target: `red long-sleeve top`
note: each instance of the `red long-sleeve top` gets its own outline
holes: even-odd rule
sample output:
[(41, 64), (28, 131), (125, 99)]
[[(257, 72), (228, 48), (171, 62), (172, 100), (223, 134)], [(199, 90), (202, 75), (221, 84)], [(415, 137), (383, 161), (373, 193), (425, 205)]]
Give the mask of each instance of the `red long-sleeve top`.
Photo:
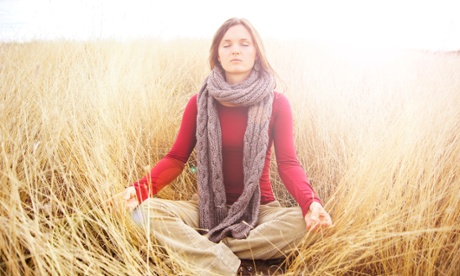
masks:
[[(282, 94), (275, 92), (271, 117), (269, 127), (269, 147), (266, 155), (264, 168), (260, 180), (261, 204), (265, 204), (275, 200), (269, 175), (271, 150), (273, 144), (274, 145), (279, 174), (282, 181), (290, 193), (299, 204), (305, 216), (311, 203), (315, 201), (321, 203), (314, 191), (305, 172), (299, 162), (295, 151), (293, 135), (293, 124), (290, 104), (287, 98)], [(153, 167), (150, 173), (134, 184), (139, 202), (143, 201), (151, 195), (155, 195), (165, 186), (174, 180), (182, 171), (195, 146), (196, 140), (197, 94), (189, 100), (184, 112), (178, 136), (168, 154)], [(227, 204), (231, 204), (235, 202), (242, 192), (244, 187), (243, 156), (244, 135), (248, 117), (248, 107), (228, 107), (218, 103), (217, 107), (221, 128), (222, 140), (223, 173)]]

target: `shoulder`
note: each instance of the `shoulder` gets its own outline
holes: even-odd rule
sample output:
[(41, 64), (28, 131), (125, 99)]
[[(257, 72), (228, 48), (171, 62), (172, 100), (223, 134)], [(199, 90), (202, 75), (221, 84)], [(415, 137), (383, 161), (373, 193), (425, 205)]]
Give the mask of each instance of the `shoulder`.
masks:
[(195, 102), (196, 103), (198, 97), (198, 93), (194, 94), (189, 100), (189, 102)]
[(278, 92), (275, 91), (274, 94), (274, 102), (277, 103), (287, 102), (289, 101), (287, 97), (282, 93)]
[(188, 102), (189, 107), (191, 105), (197, 106), (197, 102), (198, 94), (193, 94), (195, 95), (191, 96)]
[(275, 91), (274, 94), (273, 107), (273, 111), (276, 112), (281, 112), (286, 110), (286, 109), (290, 110), (290, 103), (288, 98), (283, 94)]
[(188, 102), (185, 108), (185, 113), (191, 115), (189, 114), (193, 114), (197, 112), (197, 94), (194, 94), (188, 101)]

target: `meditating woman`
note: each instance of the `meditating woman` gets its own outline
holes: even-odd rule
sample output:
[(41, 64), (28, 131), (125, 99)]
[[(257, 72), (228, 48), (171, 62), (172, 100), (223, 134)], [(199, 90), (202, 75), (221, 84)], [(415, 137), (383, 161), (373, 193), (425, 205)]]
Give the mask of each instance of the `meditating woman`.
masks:
[[(217, 31), (212, 42), (209, 59), (211, 71), (198, 93), (191, 98), (186, 106), (177, 138), (168, 154), (155, 165), (149, 174), (125, 190), (126, 207), (143, 218), (141, 223), (149, 228), (149, 232), (168, 254), (185, 261), (196, 274), (211, 275), (234, 275), (251, 269), (244, 260), (265, 260), (282, 258), (293, 251), (308, 231), (313, 231), (331, 226), (331, 218), (322, 206), (297, 158), (294, 145), (292, 116), (289, 102), (285, 96), (275, 91), (275, 81), (274, 72), (267, 60), (260, 36), (246, 19), (233, 18), (226, 21)], [(198, 194), (187, 201), (175, 201), (151, 197), (176, 178), (181, 173), (194, 148), (197, 155), (197, 168)], [(283, 184), (298, 203), (298, 207), (282, 207), (274, 197), (269, 175), (271, 151), (274, 144), (278, 170)]]

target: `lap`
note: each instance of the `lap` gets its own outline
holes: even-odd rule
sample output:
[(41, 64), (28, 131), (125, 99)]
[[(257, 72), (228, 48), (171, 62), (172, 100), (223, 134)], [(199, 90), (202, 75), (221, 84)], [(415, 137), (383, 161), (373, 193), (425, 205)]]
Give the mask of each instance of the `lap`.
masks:
[(301, 211), (300, 207), (284, 207), (280, 205), (278, 201), (276, 201), (260, 206), (259, 215), (257, 225), (260, 225), (267, 222), (271, 222), (275, 220), (287, 220), (295, 224), (299, 224), (304, 225), (305, 223), (303, 217), (302, 211)]
[[(158, 198), (150, 198), (146, 200), (139, 206), (137, 211), (141, 213), (144, 218), (148, 218), (151, 220), (162, 220), (167, 218), (181, 221), (195, 229), (199, 229), (199, 220), (198, 195), (194, 195), (190, 200), (186, 201), (169, 200)], [(304, 232), (306, 228), (301, 209), (298, 207), (283, 207), (276, 201), (260, 206), (258, 221), (254, 229), (265, 232), (262, 228), (272, 228), (272, 231), (288, 233), (293, 233)]]

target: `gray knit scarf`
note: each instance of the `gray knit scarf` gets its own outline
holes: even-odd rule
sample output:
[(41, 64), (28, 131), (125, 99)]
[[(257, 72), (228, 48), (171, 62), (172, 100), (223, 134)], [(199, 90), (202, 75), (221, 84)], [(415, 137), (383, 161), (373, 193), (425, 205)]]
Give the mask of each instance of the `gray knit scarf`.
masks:
[[(222, 70), (216, 66), (207, 78), (199, 92), (197, 103), (198, 107), (197, 124), (197, 136), (198, 182), (200, 225), (202, 233), (206, 233), (209, 239), (214, 242), (218, 242), (227, 236), (239, 239), (246, 238), (249, 232), (255, 225), (257, 221), (260, 203), (260, 191), (259, 182), (263, 169), (269, 140), (268, 135), (269, 122), (271, 115), (275, 84), (275, 80), (272, 75), (262, 70), (258, 71), (253, 70), (247, 79), (240, 83), (233, 85), (228, 84), (225, 80)], [(249, 106), (247, 125), (244, 136), (243, 168), (244, 172), (244, 189), (237, 201), (229, 209), (227, 206), (222, 167), (221, 130), (215, 100), (239, 106)]]

